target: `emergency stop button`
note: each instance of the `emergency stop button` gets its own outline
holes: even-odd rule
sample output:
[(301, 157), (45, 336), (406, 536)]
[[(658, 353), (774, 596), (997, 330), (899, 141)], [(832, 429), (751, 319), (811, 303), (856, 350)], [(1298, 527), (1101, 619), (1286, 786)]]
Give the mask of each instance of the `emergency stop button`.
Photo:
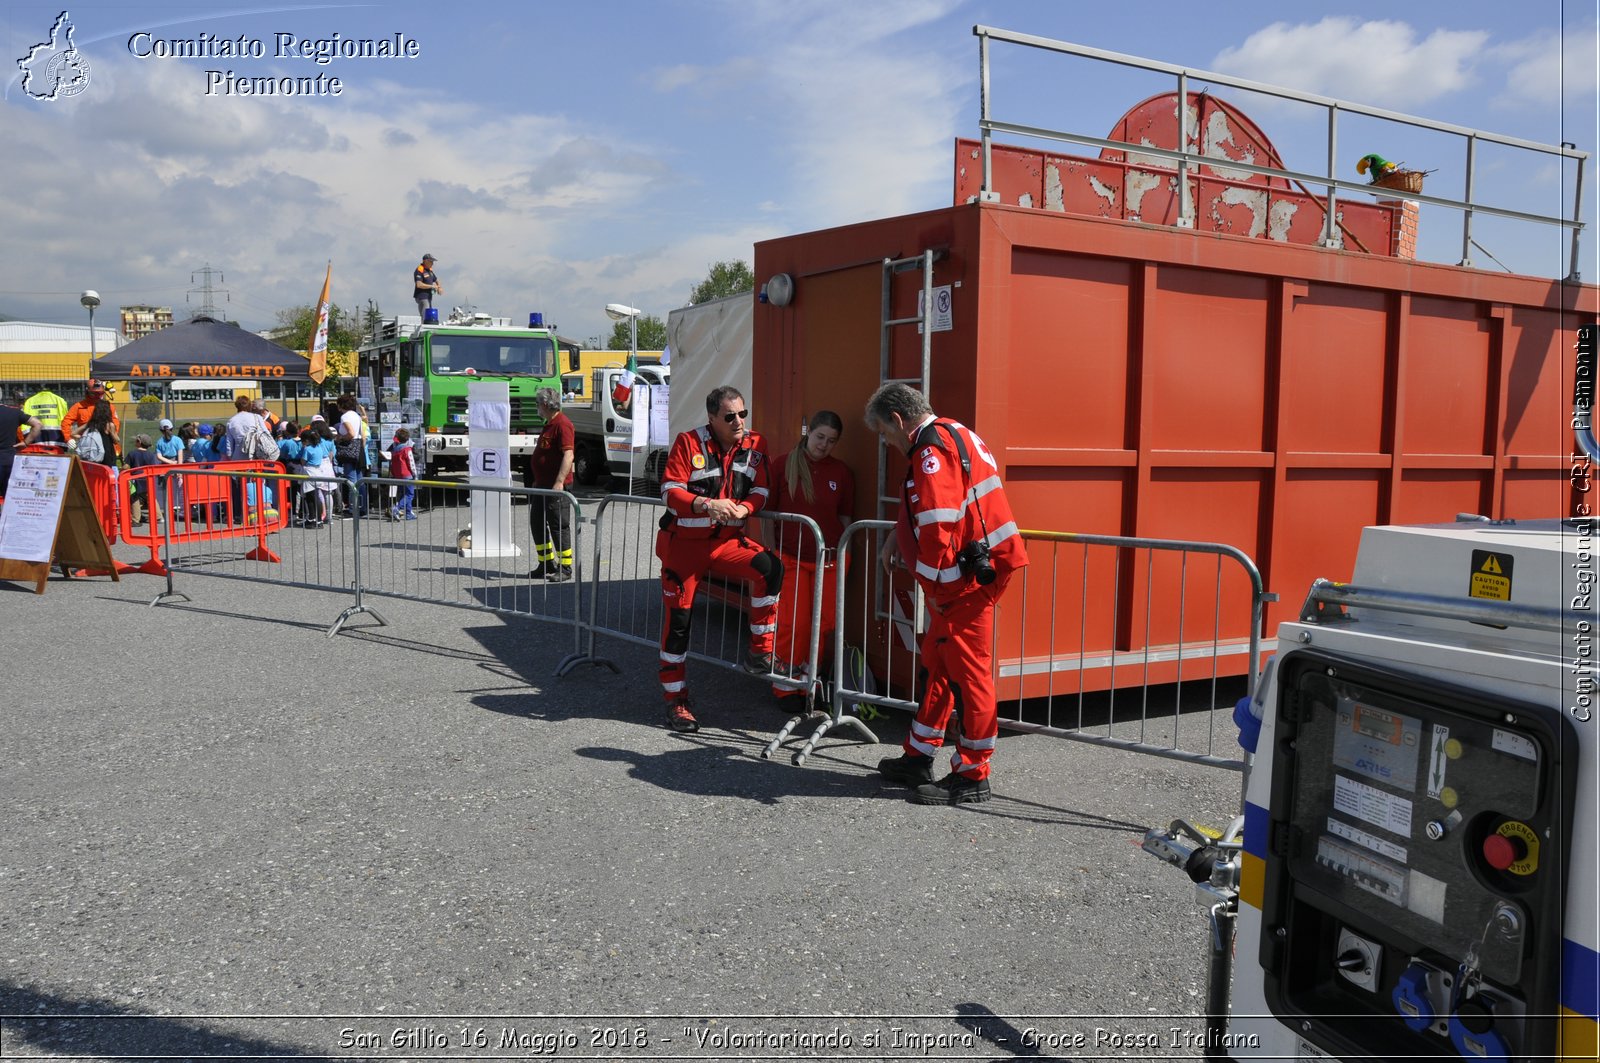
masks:
[(1486, 837), (1482, 844), (1482, 854), (1485, 862), (1493, 869), (1521, 876), (1532, 874), (1538, 867), (1538, 835), (1529, 825), (1516, 821), (1507, 821)]
[(1521, 845), (1504, 835), (1490, 834), (1483, 843), (1483, 854), (1486, 861), (1493, 868), (1504, 871), (1520, 860), (1526, 853), (1526, 845)]

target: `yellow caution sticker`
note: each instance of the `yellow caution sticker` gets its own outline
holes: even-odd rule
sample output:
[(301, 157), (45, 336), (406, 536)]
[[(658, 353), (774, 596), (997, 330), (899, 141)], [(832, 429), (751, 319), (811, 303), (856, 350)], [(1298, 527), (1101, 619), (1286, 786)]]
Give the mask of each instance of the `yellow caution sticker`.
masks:
[(1473, 550), (1471, 554), (1472, 571), (1470, 577), (1468, 595), (1473, 598), (1507, 602), (1511, 600), (1514, 558), (1511, 554), (1482, 550)]
[(1520, 840), (1523, 844), (1523, 856), (1512, 863), (1505, 869), (1518, 876), (1532, 875), (1539, 867), (1539, 836), (1535, 830), (1527, 824), (1517, 821), (1506, 821), (1495, 832), (1504, 837)]

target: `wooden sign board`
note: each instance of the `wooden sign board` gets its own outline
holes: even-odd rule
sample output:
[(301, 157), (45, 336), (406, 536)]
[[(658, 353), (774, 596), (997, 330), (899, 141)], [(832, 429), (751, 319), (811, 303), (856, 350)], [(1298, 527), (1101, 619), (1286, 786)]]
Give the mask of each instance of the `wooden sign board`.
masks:
[(0, 515), (0, 580), (32, 581), (38, 593), (43, 593), (52, 563), (62, 565), (64, 573), (69, 567), (108, 569), (114, 580), (119, 580), (107, 540), (77, 457), (19, 453), (15, 459)]

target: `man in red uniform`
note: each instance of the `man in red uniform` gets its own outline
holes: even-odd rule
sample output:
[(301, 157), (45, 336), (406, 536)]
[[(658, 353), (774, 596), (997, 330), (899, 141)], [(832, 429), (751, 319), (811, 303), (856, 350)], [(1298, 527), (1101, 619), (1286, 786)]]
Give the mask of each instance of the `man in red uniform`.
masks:
[[(905, 384), (886, 384), (871, 396), (866, 411), (867, 424), (908, 455), (909, 463), (895, 534), (882, 559), (887, 569), (902, 560), (912, 569), (927, 601), (931, 618), (920, 651), (927, 678), (923, 698), (900, 757), (882, 759), (878, 769), (884, 777), (915, 787), (914, 799), (923, 804), (952, 804), (990, 800), (990, 761), (998, 733), (992, 638), (994, 606), (1014, 573), (1027, 565), (1026, 548), (1015, 523), (992, 454), (977, 435), (957, 422), (935, 417), (923, 393)], [(942, 745), (951, 711), (959, 712), (960, 738), (951, 760), (952, 774), (934, 783), (931, 761)]]
[[(565, 491), (572, 485), (575, 447), (575, 426), (561, 410), (559, 393), (553, 388), (542, 388), (535, 394), (538, 408), (546, 423), (530, 456), (526, 483), (531, 487)], [(573, 566), (572, 513), (565, 499), (549, 496), (535, 496), (530, 507), (530, 519), (535, 551), (539, 561), (530, 578), (557, 583), (572, 579)]]
[(663, 471), (662, 497), (667, 508), (656, 543), (656, 556), (660, 559), (664, 617), (660, 657), (660, 678), (667, 705), (667, 727), (688, 733), (699, 729), (686, 692), (686, 660), (689, 647), (693, 600), (699, 582), (709, 571), (744, 581), (749, 588), (749, 647), (741, 663), (746, 672), (756, 675), (777, 675), (773, 650), (778, 599), (784, 569), (776, 554), (745, 536), (746, 521), (763, 507), (769, 495), (769, 461), (762, 438), (749, 430), (747, 409), (742, 393), (729, 385), (714, 390), (705, 398), (709, 424), (676, 436)]

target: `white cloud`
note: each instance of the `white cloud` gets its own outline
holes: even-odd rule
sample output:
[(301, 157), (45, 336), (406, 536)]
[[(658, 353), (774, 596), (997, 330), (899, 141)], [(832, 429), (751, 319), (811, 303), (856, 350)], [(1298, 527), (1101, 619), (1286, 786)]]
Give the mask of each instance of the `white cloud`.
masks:
[(758, 25), (746, 39), (772, 42), (772, 48), (755, 62), (773, 99), (765, 111), (768, 132), (782, 140), (768, 169), (782, 175), (788, 216), (810, 229), (941, 206), (951, 183), (951, 132), (959, 122), (958, 108), (971, 79), (949, 76), (949, 70), (971, 67), (961, 61), (971, 47), (967, 41), (952, 42), (945, 51), (930, 52), (927, 42), (908, 35), (947, 16), (957, 4), (943, 1), (862, 4), (845, 1), (806, 4), (803, 19), (797, 21), (793, 4), (769, 0), (747, 9)]
[(1221, 72), (1308, 92), (1406, 110), (1469, 86), (1473, 79), (1474, 63), (1481, 55), (1489, 35), (1481, 31), (1436, 30), (1419, 40), (1417, 31), (1405, 22), (1387, 20), (1363, 21), (1341, 16), (1303, 24), (1275, 23), (1250, 35), (1242, 44), (1219, 52), (1212, 65)]
[(655, 91), (665, 93), (687, 88), (703, 95), (718, 95), (745, 81), (760, 76), (759, 64), (747, 57), (739, 57), (715, 66), (703, 66), (688, 64), (679, 64), (657, 70), (648, 75), (648, 82)]
[(1508, 66), (1505, 76), (1506, 99), (1496, 102), (1552, 107), (1564, 100), (1593, 101), (1600, 88), (1599, 59), (1596, 44), (1600, 26), (1591, 23), (1567, 28), (1564, 32), (1547, 31), (1488, 49), (1489, 58)]
[[(521, 312), (536, 293), (542, 310), (587, 335), (601, 329), (603, 303), (617, 299), (618, 284), (652, 310), (677, 305), (715, 257), (748, 257), (749, 236), (710, 233), (654, 255), (625, 254), (586, 238), (590, 227), (635, 214), (677, 179), (657, 156), (604, 145), (572, 129), (567, 120), (445, 99), (381, 80), (360, 83), (335, 101), (205, 98), (199, 70), (181, 63), (135, 65), (110, 61), (96, 65), (94, 90), (62, 106), (8, 107), (8, 180), (30, 191), (7, 221), (7, 235), (34, 265), (13, 291), (74, 291), (97, 286), (110, 301), (182, 306), (191, 271), (207, 263), (223, 268), (236, 300), (226, 308), (252, 328), (272, 324), (272, 310), (312, 300), (326, 259), (334, 259), (335, 300), (350, 309), (373, 297), (389, 313), (409, 308), (409, 272), (424, 249), (438, 255), (448, 297), (497, 313)], [(0, 311), (47, 320), (76, 320), (74, 298), (0, 294)], [(612, 278), (603, 277), (611, 263), (628, 263)]]

